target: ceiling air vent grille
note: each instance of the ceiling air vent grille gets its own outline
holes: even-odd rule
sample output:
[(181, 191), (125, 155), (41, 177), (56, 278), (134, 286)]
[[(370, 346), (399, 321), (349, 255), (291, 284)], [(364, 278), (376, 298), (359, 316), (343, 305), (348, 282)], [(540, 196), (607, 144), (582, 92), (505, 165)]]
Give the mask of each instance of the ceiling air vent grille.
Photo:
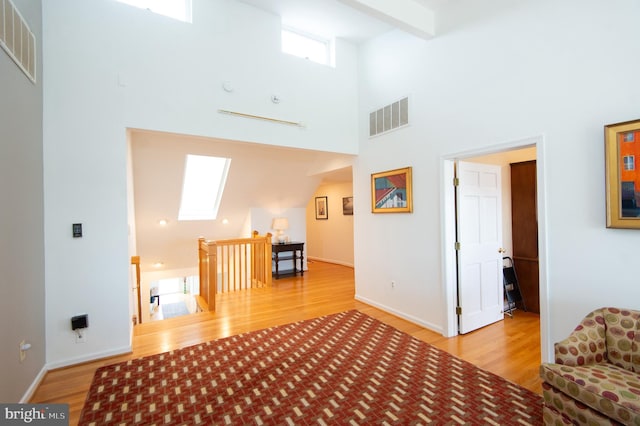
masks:
[(409, 98), (405, 96), (404, 98), (371, 112), (369, 116), (369, 136), (371, 137), (386, 133), (408, 125), (409, 123)]
[(22, 16), (11, 0), (0, 0), (0, 45), (33, 83), (36, 84), (36, 49), (35, 36)]

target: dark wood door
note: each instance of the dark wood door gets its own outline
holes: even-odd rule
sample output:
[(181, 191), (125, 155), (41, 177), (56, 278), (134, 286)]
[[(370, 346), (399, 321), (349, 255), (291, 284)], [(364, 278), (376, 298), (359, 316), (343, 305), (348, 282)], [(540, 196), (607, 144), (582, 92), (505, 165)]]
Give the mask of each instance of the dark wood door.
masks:
[(512, 225), (513, 255), (514, 264), (521, 292), (528, 312), (540, 313), (539, 298), (538, 232), (536, 185), (536, 160), (511, 164)]

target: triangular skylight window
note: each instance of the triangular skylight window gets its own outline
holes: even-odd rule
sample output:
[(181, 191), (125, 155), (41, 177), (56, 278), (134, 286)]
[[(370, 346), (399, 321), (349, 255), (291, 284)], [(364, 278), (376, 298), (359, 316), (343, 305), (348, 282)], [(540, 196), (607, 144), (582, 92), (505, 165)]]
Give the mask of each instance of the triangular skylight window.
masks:
[(188, 154), (186, 158), (185, 172), (183, 184), (181, 203), (179, 211), (178, 220), (215, 220), (217, 215), (225, 185), (231, 159), (218, 157), (195, 155)]

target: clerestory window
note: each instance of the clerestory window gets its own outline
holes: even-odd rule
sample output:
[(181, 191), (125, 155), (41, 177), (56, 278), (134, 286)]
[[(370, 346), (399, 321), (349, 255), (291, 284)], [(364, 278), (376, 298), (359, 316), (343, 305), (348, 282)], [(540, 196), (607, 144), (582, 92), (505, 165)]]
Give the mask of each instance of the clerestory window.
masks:
[(317, 63), (325, 65), (331, 65), (331, 45), (330, 41), (319, 37), (312, 36), (290, 28), (283, 28), (281, 34), (282, 52), (310, 60)]

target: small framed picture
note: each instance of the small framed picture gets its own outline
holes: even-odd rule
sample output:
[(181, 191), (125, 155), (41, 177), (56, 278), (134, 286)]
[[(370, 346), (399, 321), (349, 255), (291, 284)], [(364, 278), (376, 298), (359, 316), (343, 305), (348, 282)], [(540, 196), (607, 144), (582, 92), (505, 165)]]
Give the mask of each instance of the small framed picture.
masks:
[(343, 215), (353, 215), (353, 198), (352, 196), (350, 197), (343, 197), (342, 201), (343, 203)]
[(316, 220), (324, 220), (328, 219), (328, 201), (327, 196), (315, 197), (315, 216)]
[(372, 210), (373, 213), (395, 213), (412, 212), (412, 167), (407, 167), (394, 170), (371, 174)]

